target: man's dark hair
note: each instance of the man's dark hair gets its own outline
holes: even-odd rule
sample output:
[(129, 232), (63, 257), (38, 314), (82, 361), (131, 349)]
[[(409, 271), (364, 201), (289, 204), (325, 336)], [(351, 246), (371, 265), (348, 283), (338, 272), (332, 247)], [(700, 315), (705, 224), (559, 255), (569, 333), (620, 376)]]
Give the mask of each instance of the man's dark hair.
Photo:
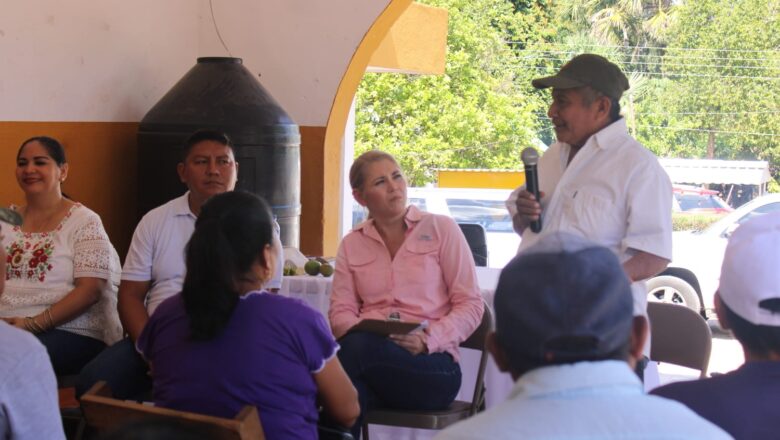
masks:
[(732, 310), (721, 300), (721, 305), (734, 335), (739, 342), (751, 352), (759, 356), (767, 356), (772, 353), (780, 354), (780, 327), (753, 324), (741, 317)]
[(610, 100), (610, 111), (609, 115), (610, 123), (617, 121), (621, 118), (620, 112), (621, 110), (619, 99), (605, 95), (605, 94), (590, 87), (582, 87), (583, 105), (590, 106), (597, 98), (606, 97)]
[(185, 142), (180, 161), (184, 162), (190, 153), (193, 147), (203, 141), (213, 141), (229, 147), (231, 151), (235, 154), (233, 143), (225, 133), (214, 130), (201, 129), (189, 136)]

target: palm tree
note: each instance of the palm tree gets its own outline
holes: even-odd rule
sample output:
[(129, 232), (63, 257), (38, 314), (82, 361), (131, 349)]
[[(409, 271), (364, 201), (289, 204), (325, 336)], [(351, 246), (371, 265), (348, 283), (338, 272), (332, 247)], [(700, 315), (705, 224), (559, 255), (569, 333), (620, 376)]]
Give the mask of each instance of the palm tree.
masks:
[(601, 44), (621, 46), (633, 48), (652, 47), (658, 47), (664, 45), (664, 32), (674, 20), (677, 13), (677, 4), (679, 0), (565, 0), (560, 3), (560, 13), (582, 27), (587, 28), (592, 37)]

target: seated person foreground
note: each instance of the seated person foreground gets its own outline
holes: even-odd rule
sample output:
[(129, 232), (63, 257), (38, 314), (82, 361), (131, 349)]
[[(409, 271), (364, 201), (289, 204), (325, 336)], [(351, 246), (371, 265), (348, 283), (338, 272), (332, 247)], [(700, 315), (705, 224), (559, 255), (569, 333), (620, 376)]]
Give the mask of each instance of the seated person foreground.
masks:
[(635, 363), (641, 356), (648, 330), (646, 318), (633, 315), (633, 303), (629, 281), (615, 255), (609, 250), (563, 233), (553, 233), (545, 236), (533, 247), (513, 259), (502, 271), (495, 296), (496, 330), (489, 335), (487, 344), (499, 368), (511, 374), (516, 383), (507, 401), (441, 432), (435, 439), (644, 438), (725, 439), (730, 437), (717, 427), (676, 402), (643, 394), (642, 384), (633, 370)]
[(730, 329), (743, 348), (746, 363), (736, 370), (707, 379), (673, 383), (653, 390), (652, 394), (676, 400), (684, 404), (701, 416), (724, 429), (737, 439), (776, 439), (780, 432), (780, 419), (775, 403), (780, 393), (780, 383), (777, 379), (780, 372), (780, 213), (769, 213), (744, 223), (729, 238), (722, 267), (719, 288), (715, 298), (716, 312), (722, 327)]
[(338, 347), (322, 315), (299, 301), (265, 292), (264, 286), (274, 275), (277, 264), (271, 214), (266, 204), (258, 196), (243, 192), (228, 192), (211, 197), (203, 206), (186, 250), (187, 269), (182, 292), (162, 302), (145, 326), (137, 342), (138, 349), (151, 365), (155, 403), (159, 406), (231, 418), (246, 404), (257, 406), (267, 438), (317, 438), (318, 401), (330, 419), (345, 427), (352, 426), (358, 414), (357, 394), (336, 356)]

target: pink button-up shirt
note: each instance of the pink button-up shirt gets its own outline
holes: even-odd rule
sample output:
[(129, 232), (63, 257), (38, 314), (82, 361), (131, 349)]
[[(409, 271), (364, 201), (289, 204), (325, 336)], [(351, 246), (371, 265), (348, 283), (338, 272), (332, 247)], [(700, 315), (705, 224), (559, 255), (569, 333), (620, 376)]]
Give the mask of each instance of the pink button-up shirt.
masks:
[(483, 306), (472, 255), (463, 235), (456, 223), (449, 217), (419, 211), (416, 207), (410, 205), (404, 218), (408, 228), (404, 242), (392, 259), (372, 220), (360, 224), (342, 240), (338, 252), (329, 313), (329, 317), (334, 334), (338, 339), (362, 319), (387, 319), (391, 313), (398, 312), (402, 321), (430, 321), (426, 331), (428, 352), (449, 352), (455, 360), (459, 360), (458, 345), (476, 329), (482, 318)]

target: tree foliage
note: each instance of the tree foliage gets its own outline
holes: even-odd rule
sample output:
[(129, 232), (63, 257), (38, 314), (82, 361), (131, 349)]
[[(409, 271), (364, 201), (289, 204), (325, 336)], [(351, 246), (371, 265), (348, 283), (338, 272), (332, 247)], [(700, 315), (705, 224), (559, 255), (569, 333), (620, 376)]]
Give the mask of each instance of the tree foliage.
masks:
[(515, 55), (507, 40), (526, 42), (541, 37), (537, 33), (543, 16), (540, 9), (531, 7), (517, 10), (513, 4), (505, 0), (430, 0), (425, 3), (449, 10), (448, 50), (445, 75), (425, 76), (394, 74), (366, 74), (357, 94), (355, 150), (356, 154), (372, 148), (386, 150), (397, 157), (413, 186), (435, 181), (435, 168), (516, 168), (519, 164), (519, 151), (530, 144), (539, 123), (534, 113), (542, 104), (539, 99), (529, 95), (528, 87), (519, 87), (523, 73), (512, 68)]
[(547, 60), (554, 59), (549, 69), (551, 73), (575, 53), (590, 52), (599, 53), (618, 63), (629, 76), (631, 89), (622, 99), (623, 113), (634, 136), (660, 156), (731, 159), (769, 160), (775, 177), (780, 171), (780, 75), (780, 35), (770, 29), (780, 29), (780, 0), (690, 0), (682, 2), (629, 0), (562, 0), (555, 5), (553, 22), (560, 23), (556, 37), (536, 47), (537, 56), (546, 55)]
[(428, 4), (449, 10), (449, 30), (446, 74), (438, 77), (388, 74), (367, 74), (358, 92), (356, 110), (356, 154), (371, 148), (381, 148), (397, 156), (415, 186), (434, 181), (435, 168), (519, 168), (519, 151), (537, 138), (549, 143), (554, 140), (546, 114), (548, 94), (530, 88), (530, 79), (556, 72), (565, 61), (582, 52), (600, 53), (620, 65), (629, 77), (632, 88), (621, 102), (631, 132), (645, 145), (660, 156), (733, 159), (770, 160), (773, 175), (780, 175), (780, 31), (780, 0), (426, 0)]
[(659, 78), (654, 80), (654, 92), (642, 102), (642, 119), (645, 126), (639, 136), (658, 153), (681, 157), (711, 157), (723, 159), (762, 159), (771, 161), (776, 176), (780, 159), (780, 47), (780, 33), (768, 30), (780, 28), (780, 0), (697, 0), (681, 5), (679, 19), (669, 32), (668, 46), (664, 52)]
[(565, 27), (576, 32), (586, 30), (595, 41), (605, 45), (617, 45), (629, 48), (644, 46), (657, 46), (663, 42), (668, 27), (675, 21), (678, 6), (671, 0), (563, 0), (557, 3), (557, 16), (571, 23)]

